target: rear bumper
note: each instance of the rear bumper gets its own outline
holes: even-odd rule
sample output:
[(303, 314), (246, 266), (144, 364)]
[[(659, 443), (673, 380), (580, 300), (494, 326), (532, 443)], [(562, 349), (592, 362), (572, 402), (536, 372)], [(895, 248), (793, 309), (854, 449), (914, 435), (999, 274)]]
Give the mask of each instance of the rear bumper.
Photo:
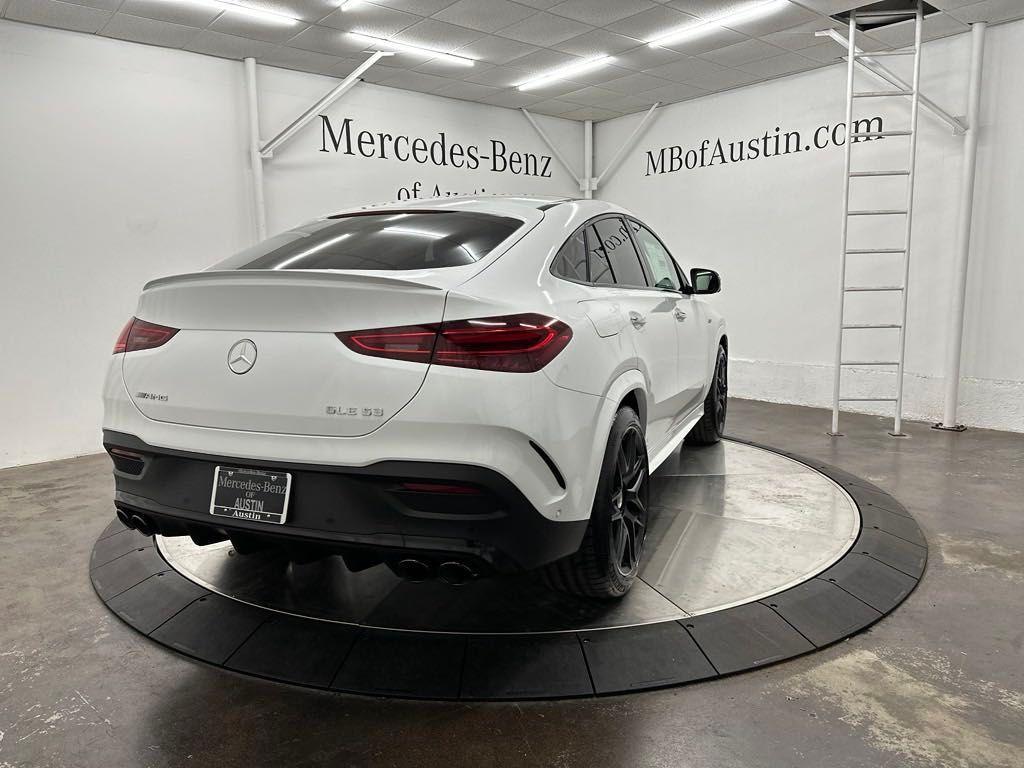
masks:
[[(493, 469), (465, 464), (416, 461), (383, 461), (363, 467), (342, 467), (242, 459), (153, 447), (134, 435), (104, 430), (105, 448), (118, 448), (140, 456), (142, 464), (120, 461), (123, 471), (115, 467), (115, 505), (131, 514), (140, 514), (163, 535), (191, 535), (207, 541), (236, 537), (294, 547), (301, 546), (383, 559), (414, 555), (424, 558), (457, 558), (475, 563), (478, 568), (503, 572), (532, 569), (578, 550), (587, 522), (583, 520), (555, 522), (542, 515), (513, 483)], [(293, 474), (287, 523), (278, 525), (215, 517), (208, 513), (214, 474), (217, 465), (275, 469)], [(439, 481), (470, 486), (472, 494), (427, 493), (402, 486), (405, 481)]]

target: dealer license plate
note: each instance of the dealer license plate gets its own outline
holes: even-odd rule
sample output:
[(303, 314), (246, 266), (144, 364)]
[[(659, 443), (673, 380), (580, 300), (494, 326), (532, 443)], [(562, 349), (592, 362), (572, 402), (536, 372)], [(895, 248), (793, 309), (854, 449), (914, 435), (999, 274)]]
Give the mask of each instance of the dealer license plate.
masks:
[(217, 466), (215, 472), (210, 511), (212, 515), (268, 523), (283, 524), (286, 519), (290, 491), (291, 477), (290, 473)]

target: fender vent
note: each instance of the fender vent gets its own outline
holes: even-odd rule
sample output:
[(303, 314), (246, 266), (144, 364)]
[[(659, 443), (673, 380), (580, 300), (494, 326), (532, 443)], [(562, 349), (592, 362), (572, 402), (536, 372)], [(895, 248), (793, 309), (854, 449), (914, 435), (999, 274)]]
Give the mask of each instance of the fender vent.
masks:
[(529, 444), (541, 458), (551, 472), (557, 484), (564, 490), (566, 489), (566, 484), (564, 479), (557, 466), (547, 453), (537, 444), (531, 440)]

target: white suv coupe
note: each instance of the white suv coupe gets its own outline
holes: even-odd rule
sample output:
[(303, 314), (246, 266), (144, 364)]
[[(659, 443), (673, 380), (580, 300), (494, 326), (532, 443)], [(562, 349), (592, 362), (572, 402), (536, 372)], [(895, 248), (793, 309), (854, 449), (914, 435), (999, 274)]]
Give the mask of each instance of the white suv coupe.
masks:
[(104, 444), (114, 463), (118, 517), (144, 534), (189, 535), (198, 545), (230, 540), (239, 554), (276, 546), (298, 561), (339, 553), (352, 571), (386, 563), (401, 576), (458, 583), (481, 574), (543, 568), (552, 587), (596, 598), (626, 594), (640, 567), (648, 515), (648, 475), (682, 443), (707, 444), (720, 439), (726, 414), (727, 348), (723, 319), (701, 296), (719, 291), (719, 275), (703, 268), (685, 273), (651, 229), (617, 206), (601, 201), (521, 197), (478, 197), (420, 201), (339, 213), (277, 235), (202, 272), (156, 279), (145, 286), (135, 314), (117, 340), (105, 386)]

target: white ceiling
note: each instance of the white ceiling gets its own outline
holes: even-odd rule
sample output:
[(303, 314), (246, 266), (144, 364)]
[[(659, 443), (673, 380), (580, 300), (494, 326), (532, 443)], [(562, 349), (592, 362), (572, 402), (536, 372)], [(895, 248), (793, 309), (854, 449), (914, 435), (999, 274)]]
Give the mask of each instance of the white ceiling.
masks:
[[(341, 12), (338, 0), (236, 0), (240, 3), (302, 19), (302, 24), (281, 26), (179, 0), (0, 0), (0, 17), (234, 59), (252, 56), (264, 64), (341, 77), (350, 73), (373, 49), (345, 34), (354, 31), (475, 58), (476, 66), (462, 67), (417, 54), (400, 53), (367, 70), (364, 80), (388, 86), (577, 119), (602, 120), (638, 111), (656, 102), (670, 103), (830, 64), (842, 54), (841, 46), (814, 36), (814, 31), (838, 25), (826, 15), (862, 5), (866, 0), (789, 0), (786, 9), (665, 48), (650, 49), (644, 42), (665, 32), (748, 5), (750, 0), (362, 0)], [(926, 40), (964, 32), (973, 21), (1001, 22), (1024, 17), (1024, 0), (929, 0), (943, 11), (925, 21)], [(512, 87), (530, 76), (598, 54), (614, 55), (614, 63), (534, 91), (522, 92)], [(864, 35), (862, 46), (869, 49), (898, 47), (912, 41), (913, 23), (905, 22)]]

